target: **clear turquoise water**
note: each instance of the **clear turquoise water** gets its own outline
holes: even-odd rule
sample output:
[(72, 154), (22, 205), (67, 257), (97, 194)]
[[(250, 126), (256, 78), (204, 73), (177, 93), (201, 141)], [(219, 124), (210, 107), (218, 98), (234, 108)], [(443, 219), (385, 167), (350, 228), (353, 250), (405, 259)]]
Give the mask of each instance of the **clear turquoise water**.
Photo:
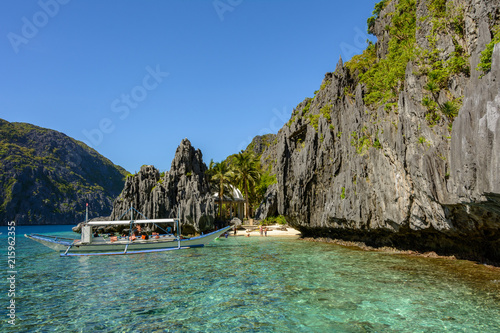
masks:
[[(233, 237), (218, 241), (205, 248), (125, 256), (60, 258), (57, 253), (21, 236), (28, 232), (44, 232), (72, 235), (68, 226), (18, 227), (17, 250), (16, 331), (127, 332), (402, 332), (500, 332), (500, 270), (461, 261), (412, 257), (360, 251), (329, 244), (314, 243), (287, 238)], [(6, 267), (6, 229), (1, 227), (0, 250)], [(10, 328), (3, 312), (0, 332)], [(0, 300), (8, 306), (6, 283)]]

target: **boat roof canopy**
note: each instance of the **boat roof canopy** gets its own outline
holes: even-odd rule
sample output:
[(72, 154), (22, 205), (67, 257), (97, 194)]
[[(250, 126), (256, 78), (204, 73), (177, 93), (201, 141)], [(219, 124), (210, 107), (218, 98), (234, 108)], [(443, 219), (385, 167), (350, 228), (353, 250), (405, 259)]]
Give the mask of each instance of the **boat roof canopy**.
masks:
[[(133, 220), (132, 223), (134, 224), (138, 224), (159, 223), (175, 223), (178, 219), (174, 219), (170, 218), (171, 219), (155, 219)], [(132, 222), (129, 220), (123, 220), (121, 221), (95, 221), (87, 222), (87, 225), (128, 225)]]

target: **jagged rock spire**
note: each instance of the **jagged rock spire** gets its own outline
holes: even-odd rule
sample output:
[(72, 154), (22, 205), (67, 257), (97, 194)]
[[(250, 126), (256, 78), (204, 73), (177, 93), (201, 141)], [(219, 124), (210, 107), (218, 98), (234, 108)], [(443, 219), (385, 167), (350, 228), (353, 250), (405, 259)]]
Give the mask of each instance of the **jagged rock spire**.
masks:
[(111, 219), (118, 219), (131, 205), (149, 218), (159, 218), (180, 217), (183, 225), (190, 225), (201, 232), (212, 227), (215, 214), (214, 200), (211, 195), (208, 181), (204, 174), (207, 168), (202, 158), (202, 152), (198, 149), (194, 149), (188, 139), (183, 139), (177, 150), (169, 171), (162, 177), (157, 169), (152, 166), (143, 166), (138, 174), (128, 177), (123, 190), (119, 197), (115, 200)]
[(336, 66), (335, 72), (340, 72), (343, 68), (344, 66), (343, 61), (341, 56), (339, 56), (339, 60)]

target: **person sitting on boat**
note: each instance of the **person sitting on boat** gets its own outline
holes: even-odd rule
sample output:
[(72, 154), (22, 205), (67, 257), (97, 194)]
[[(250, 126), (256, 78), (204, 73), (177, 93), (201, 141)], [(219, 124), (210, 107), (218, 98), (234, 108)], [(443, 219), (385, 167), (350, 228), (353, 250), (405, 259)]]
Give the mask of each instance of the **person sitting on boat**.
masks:
[(166, 232), (167, 230), (167, 234), (172, 234), (172, 230), (171, 226), (168, 226)]
[(138, 226), (134, 227), (134, 228), (132, 232), (132, 235), (137, 237), (138, 235), (139, 237), (140, 229), (136, 228), (140, 226)]
[(99, 237), (97, 230), (96, 230), (93, 235), (93, 237), (96, 237), (94, 238)]

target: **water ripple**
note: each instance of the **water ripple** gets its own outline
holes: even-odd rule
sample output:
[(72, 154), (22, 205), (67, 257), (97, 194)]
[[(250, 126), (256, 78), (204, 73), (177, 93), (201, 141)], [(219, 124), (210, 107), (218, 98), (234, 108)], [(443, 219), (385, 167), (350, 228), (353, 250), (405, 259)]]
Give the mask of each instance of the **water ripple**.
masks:
[(148, 332), (429, 332), (443, 331), (466, 332), (498, 332), (500, 325), (500, 270), (461, 261), (411, 257), (359, 251), (330, 244), (322, 244), (284, 238), (230, 238), (219, 241), (206, 248), (128, 256), (64, 258), (38, 244), (20, 237), (18, 241), (18, 291), (16, 299), (19, 331)]

